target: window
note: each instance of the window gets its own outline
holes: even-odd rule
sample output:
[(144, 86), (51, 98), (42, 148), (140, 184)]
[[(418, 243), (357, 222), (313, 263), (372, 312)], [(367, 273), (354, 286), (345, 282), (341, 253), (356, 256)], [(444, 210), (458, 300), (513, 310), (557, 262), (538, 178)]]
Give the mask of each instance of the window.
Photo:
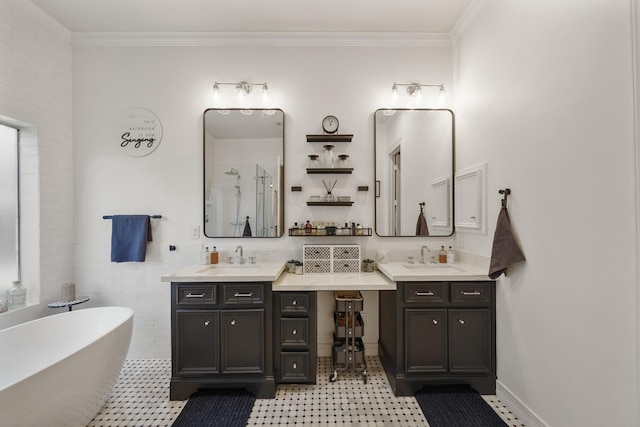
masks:
[(12, 282), (20, 278), (19, 229), (19, 190), (18, 167), (19, 161), (18, 130), (4, 125), (0, 125), (0, 290), (9, 288)]

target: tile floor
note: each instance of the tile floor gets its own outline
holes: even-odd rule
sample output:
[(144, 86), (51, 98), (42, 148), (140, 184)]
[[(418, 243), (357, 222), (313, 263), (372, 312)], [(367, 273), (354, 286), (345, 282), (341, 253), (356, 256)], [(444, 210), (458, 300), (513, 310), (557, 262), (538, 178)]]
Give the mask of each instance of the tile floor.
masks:
[[(280, 425), (321, 426), (325, 425), (363, 427), (392, 427), (429, 426), (414, 397), (395, 397), (390, 388), (378, 357), (367, 357), (368, 371), (368, 381), (365, 385), (360, 374), (353, 371), (340, 371), (336, 382), (331, 383), (328, 379), (332, 369), (331, 357), (322, 357), (318, 359), (317, 385), (279, 385), (274, 399), (257, 399), (246, 426), (269, 426)], [(187, 401), (169, 401), (170, 360), (158, 359), (127, 360), (119, 379), (105, 406), (87, 427), (170, 427)], [(509, 427), (521, 427), (525, 426), (494, 396), (483, 396), (488, 403)]]

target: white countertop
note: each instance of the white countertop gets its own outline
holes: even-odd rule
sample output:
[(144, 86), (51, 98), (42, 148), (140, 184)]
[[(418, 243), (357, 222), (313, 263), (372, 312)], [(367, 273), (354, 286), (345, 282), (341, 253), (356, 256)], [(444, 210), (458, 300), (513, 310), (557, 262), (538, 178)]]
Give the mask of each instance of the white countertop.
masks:
[(474, 281), (489, 280), (487, 272), (472, 266), (458, 263), (452, 264), (409, 264), (405, 262), (394, 262), (376, 265), (379, 271), (366, 273), (307, 274), (297, 275), (284, 272), (286, 261), (268, 261), (255, 264), (241, 264), (192, 265), (162, 276), (160, 281), (167, 282), (231, 282), (262, 281), (273, 282), (273, 291), (316, 291), (349, 290), (395, 290), (397, 281)]
[(347, 290), (396, 290), (396, 284), (379, 272), (371, 272), (363, 273), (310, 274), (305, 274), (299, 275), (288, 273), (283, 273), (273, 285), (272, 291), (324, 291)]
[(192, 265), (162, 276), (160, 281), (167, 282), (234, 282), (257, 281), (266, 281), (273, 282), (280, 276), (286, 265), (286, 261), (267, 261), (254, 264), (238, 264)]
[(394, 281), (476, 281), (491, 280), (488, 276), (488, 272), (472, 266), (458, 263), (450, 264), (421, 264), (417, 262), (413, 265), (406, 262), (391, 262), (389, 263), (375, 265), (386, 277)]

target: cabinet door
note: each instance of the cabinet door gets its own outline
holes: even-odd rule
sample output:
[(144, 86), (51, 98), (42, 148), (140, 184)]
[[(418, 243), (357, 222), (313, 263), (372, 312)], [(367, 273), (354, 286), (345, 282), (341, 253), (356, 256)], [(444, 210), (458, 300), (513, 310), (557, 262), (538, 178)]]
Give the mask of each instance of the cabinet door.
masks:
[(176, 315), (176, 327), (174, 331), (176, 346), (174, 352), (176, 370), (175, 375), (214, 374), (219, 374), (219, 325), (220, 313), (216, 310), (177, 310)]
[(221, 370), (223, 374), (231, 374), (264, 373), (264, 337), (265, 333), (264, 322), (264, 309), (253, 309), (251, 310), (225, 310), (221, 312), (221, 329), (222, 333), (221, 346)]
[(450, 347), (449, 361), (451, 372), (467, 372), (486, 373), (492, 371), (492, 350), (491, 317), (489, 309), (449, 309)]
[(447, 372), (447, 309), (405, 309), (405, 368), (407, 373)]

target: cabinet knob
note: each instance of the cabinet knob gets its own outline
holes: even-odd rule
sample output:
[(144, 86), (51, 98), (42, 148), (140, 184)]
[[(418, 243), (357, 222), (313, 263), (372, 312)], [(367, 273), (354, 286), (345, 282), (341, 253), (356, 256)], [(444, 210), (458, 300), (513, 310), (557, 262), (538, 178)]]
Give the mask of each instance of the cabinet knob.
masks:
[(297, 369), (297, 363), (294, 362), (292, 366), (293, 369)]
[(458, 322), (462, 325), (466, 324), (464, 323), (466, 322), (462, 319), (458, 319)]
[(204, 320), (204, 325), (207, 326), (209, 326), (210, 322), (211, 321), (207, 320), (205, 322)]
[(234, 319), (235, 320), (231, 320), (230, 324), (232, 325), (230, 326), (235, 326), (236, 324), (236, 320)]
[(293, 300), (292, 305), (295, 306), (297, 305), (297, 300)]
[(292, 332), (293, 335), (297, 335), (297, 329), (293, 329)]
[(438, 321), (436, 319), (432, 319), (432, 323), (435, 325), (439, 324), (438, 323)]

